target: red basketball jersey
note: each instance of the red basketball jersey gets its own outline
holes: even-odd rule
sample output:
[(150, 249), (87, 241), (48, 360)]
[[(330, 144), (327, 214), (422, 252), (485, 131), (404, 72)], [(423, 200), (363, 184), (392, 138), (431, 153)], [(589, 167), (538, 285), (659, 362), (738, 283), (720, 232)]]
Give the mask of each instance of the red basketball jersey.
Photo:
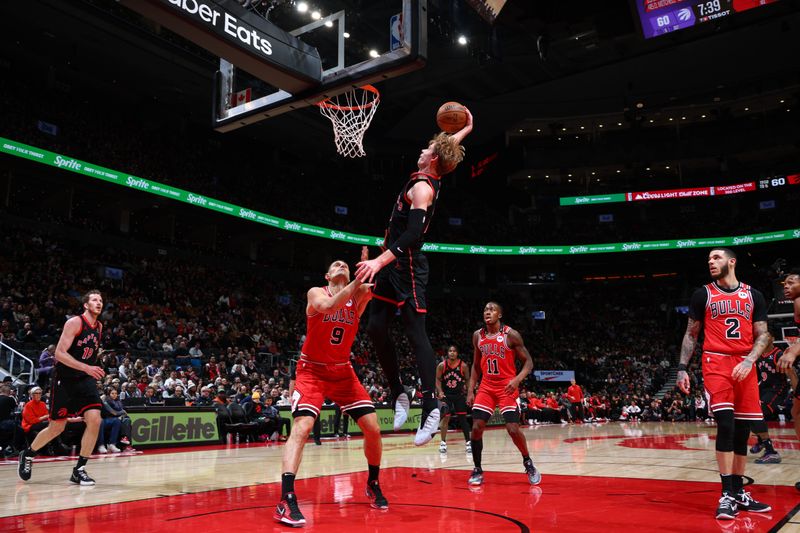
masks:
[(713, 282), (704, 286), (707, 294), (703, 327), (704, 333), (703, 351), (728, 355), (735, 355), (746, 356), (751, 351), (754, 342), (753, 331), (753, 314), (755, 306), (751, 287), (741, 282), (738, 290), (730, 293), (721, 291)]
[(499, 332), (490, 334), (484, 329), (480, 330), (478, 342), (478, 348), (481, 354), (481, 359), (480, 366), (484, 380), (489, 380), (493, 382), (501, 382), (506, 383), (515, 377), (517, 373), (515, 362), (515, 352), (508, 347), (507, 340), (508, 332), (512, 329), (508, 326), (502, 326)]
[[(351, 298), (346, 302), (345, 306), (331, 313), (315, 313), (307, 316), (307, 335), (301, 351), (315, 362), (328, 363), (343, 363), (349, 361), (352, 344), (359, 327), (359, 318), (355, 299)], [(323, 287), (330, 297), (331, 294), (328, 287)]]

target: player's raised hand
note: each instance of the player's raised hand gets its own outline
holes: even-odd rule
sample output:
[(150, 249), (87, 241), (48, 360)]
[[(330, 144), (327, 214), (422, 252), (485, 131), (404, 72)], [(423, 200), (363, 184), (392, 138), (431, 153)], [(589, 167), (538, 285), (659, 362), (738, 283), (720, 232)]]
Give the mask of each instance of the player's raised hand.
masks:
[(368, 260), (369, 258), (369, 253), (368, 246), (362, 246), (361, 255), (360, 261), (363, 262)]
[(354, 277), (363, 283), (372, 283), (376, 274), (381, 270), (381, 266), (377, 259), (373, 259), (360, 262), (357, 265), (357, 269)]

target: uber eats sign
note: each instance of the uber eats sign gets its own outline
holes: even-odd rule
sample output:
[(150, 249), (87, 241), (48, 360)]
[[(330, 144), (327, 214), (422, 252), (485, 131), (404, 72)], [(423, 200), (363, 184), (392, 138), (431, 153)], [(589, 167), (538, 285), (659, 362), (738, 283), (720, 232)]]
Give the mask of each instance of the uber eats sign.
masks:
[(219, 440), (215, 412), (210, 412), (164, 413), (130, 413), (132, 428), (132, 445), (213, 443)]

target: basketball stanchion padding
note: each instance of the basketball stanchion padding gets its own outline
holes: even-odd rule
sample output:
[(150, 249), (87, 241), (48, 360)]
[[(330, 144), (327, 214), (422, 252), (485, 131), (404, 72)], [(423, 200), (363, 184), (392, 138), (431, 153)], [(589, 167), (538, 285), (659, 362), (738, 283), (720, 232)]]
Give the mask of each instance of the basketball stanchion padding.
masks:
[(362, 157), (366, 155), (363, 146), (363, 136), (370, 124), (380, 101), (379, 91), (373, 85), (366, 85), (322, 101), (317, 104), (322, 114), (330, 119), (333, 126), (335, 143), (339, 154), (348, 157)]

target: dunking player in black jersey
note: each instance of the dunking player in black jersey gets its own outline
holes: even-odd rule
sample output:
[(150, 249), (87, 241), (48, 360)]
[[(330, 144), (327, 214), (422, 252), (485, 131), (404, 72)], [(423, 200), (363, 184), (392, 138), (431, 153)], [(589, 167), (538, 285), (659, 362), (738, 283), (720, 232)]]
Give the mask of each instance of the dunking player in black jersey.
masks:
[(770, 339), (770, 344), (765, 348), (765, 352), (756, 363), (756, 368), (759, 387), (759, 394), (764, 420), (755, 421), (751, 422), (751, 431), (758, 437), (758, 442), (750, 449), (750, 453), (758, 453), (763, 449), (765, 454), (754, 461), (758, 464), (776, 464), (781, 462), (781, 457), (773, 446), (765, 420), (773, 420), (777, 418), (779, 407), (785, 402), (789, 389), (789, 382), (786, 376), (777, 370), (777, 363), (783, 352), (772, 344)]
[(101, 422), (101, 400), (97, 391), (97, 381), (105, 375), (103, 369), (97, 365), (102, 334), (102, 324), (97, 320), (103, 308), (103, 301), (100, 291), (93, 290), (86, 293), (82, 299), (84, 310), (83, 314), (70, 318), (65, 324), (55, 352), (56, 362), (54, 377), (51, 383), (50, 410), (48, 427), (39, 433), (27, 450), (20, 454), (18, 474), (23, 481), (30, 479), (32, 472), (32, 459), (40, 449), (63, 432), (68, 417), (83, 416), (86, 427), (81, 442), (80, 456), (70, 478), (71, 482), (85, 486), (94, 485), (95, 481), (86, 473), (85, 466), (95, 446)]
[(367, 283), (377, 276), (370, 312), (368, 331), (395, 401), (394, 429), (399, 429), (407, 420), (410, 402), (401, 382), (398, 362), (394, 347), (389, 337), (389, 325), (399, 306), (406, 333), (416, 357), (422, 387), (423, 407), (420, 425), (414, 439), (415, 445), (422, 445), (430, 441), (438, 427), (440, 415), (435, 396), (435, 355), (425, 330), (426, 286), (428, 279), (428, 263), (421, 251), (434, 211), (443, 175), (450, 173), (463, 158), (463, 148), (459, 145), (472, 130), (472, 116), (467, 109), (467, 125), (452, 135), (438, 133), (421, 152), (417, 163), (419, 171), (414, 173), (403, 187), (392, 210), (384, 242), (384, 252), (375, 259), (359, 262), (355, 276)]
[(436, 384), (437, 396), (442, 402), (442, 413), (440, 453), (447, 453), (446, 437), (450, 418), (453, 413), (457, 416), (465, 439), (466, 447), (466, 453), (471, 454), (470, 429), (467, 417), (466, 388), (469, 378), (469, 368), (459, 357), (458, 348), (453, 345), (448, 348), (447, 359), (438, 364), (436, 371)]
[[(798, 374), (800, 371), (797, 364), (800, 353), (800, 340), (796, 340), (784, 352), (778, 361), (778, 369), (782, 372), (786, 372), (791, 381), (794, 391), (792, 414), (796, 435), (800, 440), (800, 383), (798, 383)], [(794, 309), (794, 319), (798, 329), (798, 337), (800, 337), (800, 269), (794, 268), (786, 277), (783, 282), (784, 288), (784, 296), (793, 301)], [(800, 491), (800, 481), (795, 484), (796, 489)]]

